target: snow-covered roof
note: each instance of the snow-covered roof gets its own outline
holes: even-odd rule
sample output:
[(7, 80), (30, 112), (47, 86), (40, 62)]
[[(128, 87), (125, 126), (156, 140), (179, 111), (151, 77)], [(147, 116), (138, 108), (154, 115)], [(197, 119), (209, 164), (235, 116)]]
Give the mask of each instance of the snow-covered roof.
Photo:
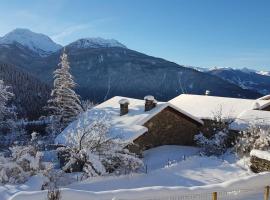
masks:
[(244, 130), (251, 126), (266, 127), (270, 127), (270, 113), (269, 111), (255, 110), (246, 110), (248, 111), (243, 111), (242, 113), (238, 115), (234, 122), (230, 125), (230, 128), (234, 130)]
[(125, 98), (121, 99), (120, 99), (118, 103), (121, 104), (130, 104), (129, 100)]
[[(106, 115), (110, 122), (111, 128), (109, 132), (110, 136), (109, 137), (121, 139), (124, 142), (130, 142), (146, 132), (147, 132), (147, 128), (143, 126), (147, 121), (167, 107), (170, 107), (187, 116), (198, 123), (203, 124), (201, 120), (167, 102), (158, 102), (155, 108), (149, 111), (145, 112), (145, 101), (137, 99), (116, 96), (112, 98), (83, 113), (79, 119), (71, 123), (56, 139), (56, 143), (66, 143), (69, 134), (73, 134), (82, 126), (87, 126), (89, 125), (98, 119)], [(120, 107), (119, 102), (121, 99), (125, 99), (129, 101), (129, 111), (127, 114), (120, 116)]]
[(173, 105), (201, 119), (212, 119), (217, 113), (221, 113), (223, 118), (235, 118), (244, 111), (248, 110), (252, 110), (254, 107), (254, 103), (258, 103), (261, 109), (268, 104), (269, 106), (270, 101), (262, 100), (256, 100), (246, 99), (234, 98), (222, 97), (212, 96), (200, 95), (182, 94), (169, 101)]
[(270, 161), (270, 152), (268, 151), (266, 151), (258, 150), (255, 149), (250, 152), (250, 156), (254, 156), (259, 158), (262, 159)]
[(144, 100), (154, 101), (155, 100), (154, 96), (148, 95), (144, 97)]
[(265, 96), (258, 98), (258, 100), (270, 100), (270, 95), (265, 95)]

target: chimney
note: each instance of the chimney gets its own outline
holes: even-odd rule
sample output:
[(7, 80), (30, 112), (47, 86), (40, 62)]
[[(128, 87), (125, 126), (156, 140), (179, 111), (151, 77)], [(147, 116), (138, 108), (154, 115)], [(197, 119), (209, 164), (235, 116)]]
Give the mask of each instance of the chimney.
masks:
[(119, 99), (120, 109), (120, 116), (127, 114), (129, 110), (128, 111), (129, 100), (127, 99), (121, 99), (120, 101)]
[(261, 107), (259, 103), (260, 102), (254, 102), (253, 106), (252, 107), (253, 110), (260, 110), (260, 106)]
[(155, 106), (156, 108), (157, 102), (153, 96), (147, 95), (149, 96), (145, 96), (144, 98), (145, 102), (145, 111), (149, 111), (153, 109)]
[(206, 96), (208, 96), (212, 93), (211, 92), (210, 90), (206, 90), (205, 93)]

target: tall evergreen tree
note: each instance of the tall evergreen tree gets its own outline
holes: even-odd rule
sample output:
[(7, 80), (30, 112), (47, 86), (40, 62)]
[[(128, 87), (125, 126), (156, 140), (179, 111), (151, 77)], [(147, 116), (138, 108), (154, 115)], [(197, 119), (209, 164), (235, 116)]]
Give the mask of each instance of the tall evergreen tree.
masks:
[(0, 119), (1, 121), (8, 115), (9, 111), (8, 107), (7, 106), (8, 101), (15, 95), (13, 93), (9, 91), (10, 87), (5, 85), (3, 80), (0, 80)]
[(15, 107), (9, 105), (8, 106), (9, 102), (14, 95), (10, 90), (11, 87), (5, 85), (3, 80), (0, 80), (0, 133), (7, 133), (11, 131), (14, 127), (16, 116)]
[(74, 90), (76, 84), (73, 79), (73, 77), (70, 72), (70, 66), (68, 61), (68, 57), (64, 49), (64, 51), (61, 57), (61, 62), (58, 64), (59, 68), (54, 71), (54, 87), (51, 93), (51, 100), (50, 98), (48, 102), (49, 106), (49, 109), (52, 115), (58, 118), (63, 128), (64, 127), (69, 123), (74, 120), (77, 116), (82, 110), (81, 102), (79, 97)]

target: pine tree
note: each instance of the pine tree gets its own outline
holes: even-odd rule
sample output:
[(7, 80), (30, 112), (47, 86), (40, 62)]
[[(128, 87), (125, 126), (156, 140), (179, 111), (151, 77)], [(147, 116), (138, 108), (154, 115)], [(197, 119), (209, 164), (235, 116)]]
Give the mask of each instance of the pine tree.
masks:
[(15, 95), (13, 93), (9, 91), (10, 87), (5, 85), (3, 80), (0, 80), (0, 118), (1, 116), (0, 120), (2, 121), (6, 115), (7, 115), (9, 110), (7, 106), (8, 101)]
[(69, 71), (70, 70), (70, 66), (68, 61), (68, 57), (64, 49), (64, 51), (61, 57), (61, 62), (58, 64), (59, 68), (54, 71), (54, 87), (51, 93), (51, 99), (48, 101), (49, 105), (49, 109), (52, 115), (56, 117), (60, 122), (62, 127), (65, 127), (69, 123), (74, 120), (77, 116), (82, 110), (81, 102), (79, 97), (74, 90), (76, 84), (73, 79), (73, 77)]
[(2, 133), (6, 133), (10, 131), (13, 127), (14, 123), (14, 119), (16, 118), (15, 108), (13, 106), (9, 106), (8, 104), (11, 99), (14, 95), (10, 90), (10, 87), (5, 85), (3, 80), (0, 80), (0, 128)]

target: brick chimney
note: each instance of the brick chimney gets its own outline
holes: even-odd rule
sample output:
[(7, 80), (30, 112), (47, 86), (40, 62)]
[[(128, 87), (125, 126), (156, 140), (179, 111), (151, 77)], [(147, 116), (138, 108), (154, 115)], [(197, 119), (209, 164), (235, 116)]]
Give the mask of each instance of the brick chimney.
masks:
[(127, 99), (121, 99), (120, 101), (119, 99), (120, 109), (120, 116), (124, 115), (128, 113), (129, 109), (128, 110), (129, 100)]
[(153, 109), (155, 106), (156, 108), (157, 102), (153, 96), (149, 95), (144, 97), (145, 103), (145, 111), (149, 111)]

